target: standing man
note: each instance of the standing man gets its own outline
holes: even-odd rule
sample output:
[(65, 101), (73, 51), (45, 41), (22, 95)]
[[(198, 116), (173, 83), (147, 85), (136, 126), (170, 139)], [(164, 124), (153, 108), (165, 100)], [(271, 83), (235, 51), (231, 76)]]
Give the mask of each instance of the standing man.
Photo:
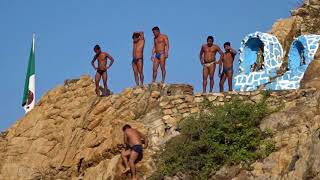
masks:
[(200, 61), (203, 67), (203, 93), (206, 93), (207, 79), (209, 74), (210, 82), (210, 94), (213, 90), (214, 82), (214, 76), (216, 65), (216, 55), (217, 51), (220, 55), (220, 59), (219, 62), (223, 57), (223, 53), (219, 46), (215, 44), (213, 44), (214, 40), (213, 36), (208, 36), (207, 39), (207, 44), (202, 45), (200, 52)]
[[(231, 46), (231, 43), (229, 42), (225, 42), (224, 45), (225, 52), (223, 57), (219, 63), (219, 68), (220, 84), (219, 82), (220, 88), (220, 92), (223, 92), (224, 90), (224, 84), (227, 77), (228, 79), (228, 83), (229, 91), (232, 91), (232, 85), (233, 69), (233, 65), (234, 59), (237, 53)], [(223, 70), (221, 67), (223, 66)], [(222, 71), (220, 70), (222, 69)]]
[[(102, 96), (106, 96), (107, 94), (107, 69), (109, 69), (112, 65), (114, 62), (114, 60), (112, 56), (105, 52), (102, 52), (100, 46), (98, 45), (97, 44), (94, 48), (94, 52), (96, 53), (91, 63), (93, 67), (96, 71), (95, 80), (96, 89), (95, 89), (97, 96), (100, 96), (100, 87), (99, 85), (102, 75), (104, 87), (103, 91)], [(111, 62), (109, 66), (107, 66), (107, 62), (108, 58)], [(98, 67), (95, 66), (95, 61), (98, 60)]]
[(144, 38), (144, 33), (142, 32), (134, 32), (132, 37), (133, 39), (133, 54), (132, 67), (134, 72), (134, 76), (136, 84), (136, 86), (142, 85), (143, 85), (144, 78), (143, 71), (143, 54), (145, 41)]
[(145, 148), (147, 148), (148, 144), (148, 140), (145, 135), (144, 135), (137, 130), (131, 127), (130, 125), (126, 124), (122, 129), (124, 133), (124, 144), (129, 148), (121, 153), (122, 155), (122, 159), (124, 163), (126, 168), (123, 172), (124, 174), (130, 171), (131, 171), (132, 176), (132, 180), (137, 180), (136, 169), (136, 163), (142, 160), (143, 156), (143, 149), (142, 144), (145, 144)]
[(151, 60), (153, 61), (153, 78), (152, 83), (156, 82), (158, 68), (160, 63), (160, 65), (162, 73), (162, 79), (161, 83), (164, 83), (166, 75), (166, 70), (165, 65), (167, 57), (168, 59), (169, 53), (169, 43), (168, 36), (160, 33), (160, 29), (157, 26), (152, 29), (154, 36), (154, 46), (152, 52)]

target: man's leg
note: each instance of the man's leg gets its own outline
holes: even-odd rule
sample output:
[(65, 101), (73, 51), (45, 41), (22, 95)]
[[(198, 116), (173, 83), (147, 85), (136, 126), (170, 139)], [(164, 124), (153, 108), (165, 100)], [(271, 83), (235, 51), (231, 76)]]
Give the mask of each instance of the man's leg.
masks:
[(101, 75), (97, 72), (96, 71), (95, 79), (95, 83), (96, 87), (95, 91), (98, 97), (99, 95), (100, 97), (100, 86), (99, 82), (100, 84)]
[(229, 91), (232, 91), (233, 90), (232, 86), (233, 72), (231, 69), (227, 74), (228, 82)]
[(125, 166), (125, 170), (123, 172), (124, 174), (130, 171), (130, 169), (128, 159), (130, 156), (131, 151), (129, 150), (126, 150), (122, 151), (121, 155), (123, 162)]
[(137, 65), (135, 62), (132, 62), (132, 66), (134, 74), (134, 75), (136, 86), (140, 85), (139, 84), (138, 70)]
[(144, 81), (143, 66), (143, 61), (141, 58), (137, 63), (137, 69), (140, 76), (140, 85), (143, 85)]
[(216, 65), (217, 64), (214, 64), (210, 66), (209, 69), (209, 74), (210, 78), (209, 76), (210, 80), (210, 93), (212, 93), (214, 85), (214, 76)]
[(102, 76), (103, 78), (103, 86), (104, 84), (103, 94), (101, 95), (106, 96), (107, 94), (107, 88), (108, 90), (107, 83), (107, 72), (104, 72)]
[(220, 80), (219, 86), (220, 88), (220, 92), (223, 92), (224, 90), (224, 85), (226, 78), (227, 77), (225, 73), (222, 73)]
[(156, 82), (157, 74), (157, 72), (159, 64), (159, 60), (155, 58), (153, 62), (153, 78), (152, 83)]
[(208, 74), (209, 74), (208, 67), (204, 66), (203, 67), (203, 93), (206, 93), (207, 82)]
[(164, 83), (165, 82), (166, 72), (166, 66), (165, 68), (166, 63), (166, 59), (164, 55), (163, 54), (160, 58), (160, 65), (162, 73), (162, 79), (161, 83)]
[(130, 168), (131, 170), (132, 176), (132, 180), (137, 180), (136, 171), (135, 163), (139, 155), (138, 153), (132, 150), (130, 154), (129, 163)]

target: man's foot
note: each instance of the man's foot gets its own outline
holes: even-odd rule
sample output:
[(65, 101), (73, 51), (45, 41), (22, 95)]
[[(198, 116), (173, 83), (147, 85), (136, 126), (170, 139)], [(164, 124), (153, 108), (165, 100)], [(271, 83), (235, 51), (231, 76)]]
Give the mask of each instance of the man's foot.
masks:
[(125, 169), (122, 173), (125, 174), (130, 172), (130, 168), (129, 167)]

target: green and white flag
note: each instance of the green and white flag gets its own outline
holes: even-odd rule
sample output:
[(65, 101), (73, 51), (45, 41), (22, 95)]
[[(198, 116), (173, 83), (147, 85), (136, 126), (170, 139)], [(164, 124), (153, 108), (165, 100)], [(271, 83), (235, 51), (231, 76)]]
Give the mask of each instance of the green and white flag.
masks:
[(33, 109), (35, 105), (35, 36), (33, 33), (32, 45), (29, 57), (28, 67), (26, 77), (25, 83), (23, 96), (22, 105), (26, 113)]

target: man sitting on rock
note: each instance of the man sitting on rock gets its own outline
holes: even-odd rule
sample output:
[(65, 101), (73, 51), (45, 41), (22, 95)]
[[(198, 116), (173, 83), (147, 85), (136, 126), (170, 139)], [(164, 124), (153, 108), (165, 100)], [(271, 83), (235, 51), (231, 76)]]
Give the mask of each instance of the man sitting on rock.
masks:
[[(98, 45), (97, 44), (94, 48), (94, 52), (96, 53), (91, 63), (93, 67), (96, 71), (95, 80), (96, 89), (95, 89), (97, 96), (100, 96), (100, 87), (99, 85), (102, 75), (104, 87), (103, 91), (102, 96), (106, 96), (107, 94), (107, 69), (109, 69), (112, 65), (114, 61), (113, 57), (108, 54), (109, 53), (103, 52), (102, 53), (100, 46)], [(109, 66), (107, 68), (107, 61), (108, 59), (112, 61), (111, 62)], [(95, 63), (96, 60), (98, 60), (98, 67), (96, 67), (94, 63)]]
[(148, 144), (148, 140), (145, 135), (130, 126), (131, 125), (126, 124), (123, 128), (124, 136), (124, 144), (129, 148), (122, 152), (122, 158), (126, 168), (123, 172), (124, 174), (129, 172), (130, 170), (132, 175), (132, 180), (136, 180), (137, 179), (136, 170), (135, 164), (143, 159), (143, 149), (142, 144), (146, 144), (144, 148), (147, 148)]

